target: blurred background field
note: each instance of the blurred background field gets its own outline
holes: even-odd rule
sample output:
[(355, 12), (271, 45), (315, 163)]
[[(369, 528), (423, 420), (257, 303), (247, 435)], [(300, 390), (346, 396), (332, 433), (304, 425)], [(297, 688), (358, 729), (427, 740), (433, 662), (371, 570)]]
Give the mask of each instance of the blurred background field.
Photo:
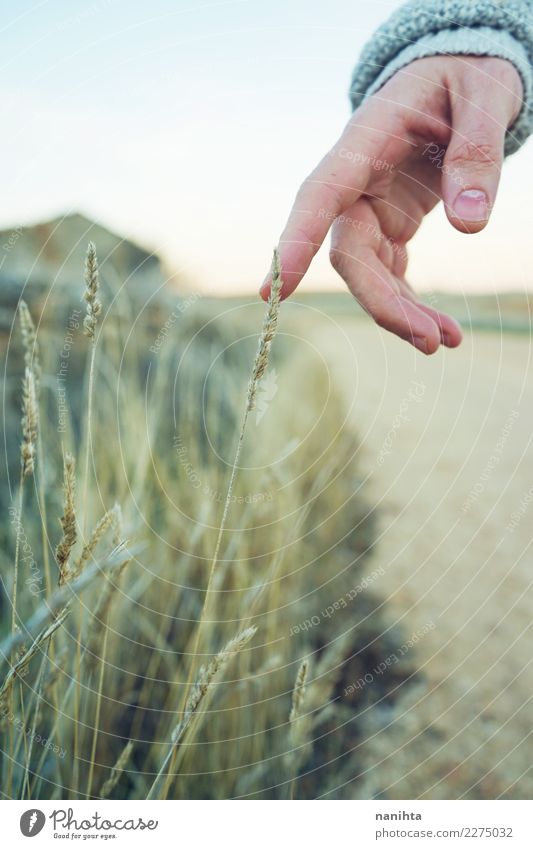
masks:
[[(84, 565), (96, 567), (96, 578), (76, 594), (66, 620), (15, 679), (3, 723), (3, 794), (37, 798), (146, 797), (172, 745), (172, 735), (184, 714), (187, 689), (202, 677), (200, 668), (242, 630), (256, 625), (258, 631), (218, 674), (164, 780), (155, 783), (155, 797), (200, 798), (530, 798), (533, 786), (529, 754), (531, 682), (530, 478), (527, 457), (531, 435), (530, 302), (524, 295), (462, 297), (430, 292), (430, 301), (463, 321), (463, 347), (427, 359), (371, 324), (348, 295), (314, 293), (284, 302), (272, 356), (246, 436), (214, 589), (213, 619), (199, 644), (197, 630), (264, 307), (256, 298), (203, 298), (185, 278), (170, 276), (156, 256), (78, 215), (1, 234), (1, 342), (3, 358), (4, 446), (2, 453), (2, 639), (10, 632), (13, 572), (17, 535), (31, 548), (32, 573), (20, 575), (17, 615), (21, 631), (57, 584), (56, 546), (61, 536), (63, 453), (76, 455), (77, 544), (74, 561), (99, 519), (112, 511), (109, 527)], [(8, 512), (19, 504), (21, 383), (25, 364), (17, 307), (23, 296), (34, 319), (43, 367), (40, 392), (41, 447), (35, 477), (26, 482), (20, 524)], [(95, 240), (101, 263), (101, 314), (96, 350), (93, 418), (87, 429), (88, 345), (82, 330), (83, 262), (88, 239)], [(120, 544), (133, 552), (124, 568), (105, 577), (106, 556)], [(91, 459), (86, 500), (83, 460), (88, 439)], [(36, 741), (36, 733), (66, 753), (64, 757)], [(294, 689), (304, 663), (305, 685)]]

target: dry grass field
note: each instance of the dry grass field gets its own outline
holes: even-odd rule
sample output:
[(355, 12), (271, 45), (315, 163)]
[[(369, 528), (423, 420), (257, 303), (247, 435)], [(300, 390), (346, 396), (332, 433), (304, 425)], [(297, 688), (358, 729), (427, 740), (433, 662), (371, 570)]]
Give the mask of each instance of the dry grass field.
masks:
[(533, 498), (528, 469), (531, 390), (528, 334), (468, 331), (462, 348), (427, 359), (362, 318), (349, 300), (310, 299), (283, 303), (271, 351), (276, 316), (257, 301), (171, 298), (150, 309), (137, 310), (125, 294), (105, 299), (89, 267), (86, 304), (57, 293), (32, 310), (32, 321), (19, 305), (4, 345), (5, 485), (2, 489), (0, 680), (2, 792), (6, 798), (526, 798), (530, 796), (530, 656), (529, 503)]

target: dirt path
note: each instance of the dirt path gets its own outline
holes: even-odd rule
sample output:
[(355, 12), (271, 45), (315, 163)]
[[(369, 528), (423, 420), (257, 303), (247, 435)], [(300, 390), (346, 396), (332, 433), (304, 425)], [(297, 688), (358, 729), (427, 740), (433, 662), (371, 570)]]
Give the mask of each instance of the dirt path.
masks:
[(435, 626), (414, 648), (427, 685), (393, 726), (377, 730), (366, 750), (367, 775), (366, 792), (398, 798), (418, 797), (533, 798), (532, 696), (533, 692), (532, 623), (533, 429), (533, 380), (530, 344), (528, 337), (479, 333), (467, 335), (462, 347), (427, 359), (365, 321), (349, 319), (323, 330), (313, 341), (329, 363), (333, 380), (352, 407), (351, 416), (361, 439), (361, 462), (371, 475), (371, 493), (381, 507), (380, 539), (375, 558), (387, 571), (379, 590), (387, 596), (389, 609), (408, 635), (432, 622)]

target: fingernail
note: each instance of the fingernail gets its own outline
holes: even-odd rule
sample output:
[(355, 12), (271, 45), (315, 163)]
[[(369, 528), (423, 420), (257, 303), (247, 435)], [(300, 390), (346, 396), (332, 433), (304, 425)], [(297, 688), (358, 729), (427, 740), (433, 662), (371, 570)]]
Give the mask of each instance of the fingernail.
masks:
[(488, 219), (489, 215), (489, 204), (487, 196), (485, 192), (477, 189), (469, 189), (460, 193), (456, 199), (454, 205), (454, 213), (456, 217), (465, 221), (484, 221)]
[(428, 348), (427, 341), (426, 337), (414, 336), (413, 338), (413, 342), (416, 348), (422, 352), (426, 354), (428, 353)]

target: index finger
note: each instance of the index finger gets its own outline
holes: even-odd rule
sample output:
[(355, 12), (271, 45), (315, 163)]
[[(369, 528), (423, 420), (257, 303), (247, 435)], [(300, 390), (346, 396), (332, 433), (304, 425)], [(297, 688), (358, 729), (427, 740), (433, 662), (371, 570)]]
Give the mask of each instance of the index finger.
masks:
[[(328, 153), (300, 187), (285, 227), (279, 241), (280, 262), (283, 273), (282, 299), (288, 297), (296, 288), (308, 269), (313, 258), (322, 244), (335, 219), (358, 199), (367, 187), (376, 153), (376, 136), (362, 129), (350, 139), (344, 133), (339, 141)], [(261, 286), (260, 294), (266, 301), (270, 287), (270, 273)]]

